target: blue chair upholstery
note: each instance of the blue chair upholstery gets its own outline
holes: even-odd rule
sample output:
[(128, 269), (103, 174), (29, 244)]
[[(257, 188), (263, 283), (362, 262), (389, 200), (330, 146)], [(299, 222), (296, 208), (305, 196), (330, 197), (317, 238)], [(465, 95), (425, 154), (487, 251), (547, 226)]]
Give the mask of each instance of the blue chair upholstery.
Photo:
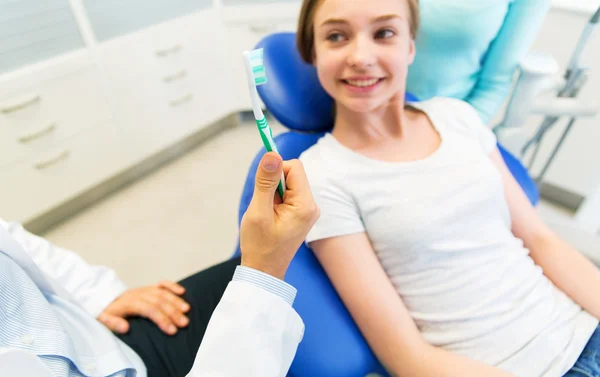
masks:
[(530, 176), (528, 171), (522, 163), (499, 144), (498, 143), (498, 148), (500, 151), (505, 163), (516, 180), (518, 182), (530, 201), (534, 206), (538, 204), (540, 199), (540, 192), (535, 182)]
[[(286, 281), (299, 289), (294, 307), (305, 322), (306, 331), (290, 371), (292, 377), (363, 377), (373, 372), (384, 376), (388, 375), (372, 352), (310, 249), (304, 244), (299, 250), (286, 275)], [(259, 87), (259, 93), (268, 110), (285, 126), (293, 130), (276, 137), (275, 141), (282, 156), (285, 160), (297, 158), (333, 127), (333, 101), (321, 87), (314, 68), (302, 61), (296, 49), (295, 33), (280, 33), (266, 37), (256, 48), (264, 48), (264, 62), (269, 83)], [(534, 183), (518, 160), (502, 149), (503, 155), (512, 171), (526, 191), (533, 203), (537, 202), (539, 195)], [(251, 165), (244, 188), (239, 208), (239, 222), (247, 209), (253, 193), (255, 175), (260, 160), (265, 152), (264, 148), (258, 154)], [(414, 97), (407, 95), (407, 101), (417, 101)]]

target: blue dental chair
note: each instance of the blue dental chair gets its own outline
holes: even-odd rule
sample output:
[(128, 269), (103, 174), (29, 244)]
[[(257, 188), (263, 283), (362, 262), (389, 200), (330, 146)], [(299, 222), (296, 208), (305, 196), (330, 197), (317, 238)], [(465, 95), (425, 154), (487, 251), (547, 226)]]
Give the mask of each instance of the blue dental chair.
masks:
[[(299, 250), (286, 275), (286, 281), (297, 288), (298, 292), (294, 307), (305, 323), (306, 331), (288, 376), (297, 377), (364, 377), (370, 374), (388, 376), (372, 352), (310, 249), (304, 244)], [(295, 33), (278, 33), (267, 37), (260, 42), (257, 48), (264, 48), (264, 62), (269, 83), (259, 87), (259, 93), (268, 110), (282, 124), (292, 131), (277, 136), (275, 141), (284, 160), (297, 158), (333, 127), (334, 121), (332, 111), (334, 102), (321, 87), (314, 67), (303, 62), (296, 49)], [(526, 170), (517, 159), (501, 148), (505, 161), (533, 204), (539, 201), (539, 192)], [(253, 194), (255, 176), (258, 164), (265, 152), (264, 148), (257, 155), (249, 171), (239, 206), (239, 222), (245, 213)], [(417, 101), (414, 97), (407, 95), (407, 101)]]

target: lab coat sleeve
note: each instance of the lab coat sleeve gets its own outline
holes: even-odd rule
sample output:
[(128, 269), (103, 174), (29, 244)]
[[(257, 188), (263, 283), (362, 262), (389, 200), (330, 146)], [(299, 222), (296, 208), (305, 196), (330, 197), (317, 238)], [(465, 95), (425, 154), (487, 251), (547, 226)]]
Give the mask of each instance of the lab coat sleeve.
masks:
[(30, 233), (17, 223), (8, 223), (0, 219), (0, 226), (4, 227), (24, 249), (43, 272), (58, 282), (72, 297), (81, 307), (95, 318), (113, 301), (128, 289), (112, 269), (102, 266), (93, 266), (88, 264), (79, 256), (73, 252), (56, 246), (44, 239)]
[(20, 377), (25, 376), (48, 377), (53, 377), (53, 373), (48, 369), (36, 355), (27, 351), (13, 348), (4, 348), (0, 347), (0, 369), (2, 377)]
[(506, 99), (513, 82), (513, 75), (521, 62), (529, 51), (539, 32), (551, 4), (551, 0), (514, 0), (510, 2), (509, 9), (499, 33), (489, 47), (483, 59), (482, 66), (476, 85), (466, 100), (476, 109), (485, 124), (489, 123), (501, 107)]
[(285, 377), (290, 367), (304, 333), (304, 324), (292, 306), (279, 296), (248, 282), (232, 281), (228, 286), (220, 302), (211, 318), (193, 366), (187, 377)]

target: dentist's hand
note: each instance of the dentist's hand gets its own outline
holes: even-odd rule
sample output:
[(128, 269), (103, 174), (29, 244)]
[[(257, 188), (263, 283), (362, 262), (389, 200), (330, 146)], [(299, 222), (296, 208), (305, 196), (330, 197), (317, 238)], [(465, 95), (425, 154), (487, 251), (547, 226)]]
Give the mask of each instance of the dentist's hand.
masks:
[(124, 334), (129, 331), (129, 323), (126, 318), (137, 316), (143, 317), (152, 321), (165, 333), (169, 335), (173, 335), (177, 332), (178, 328), (183, 328), (187, 326), (189, 322), (189, 318), (185, 315), (190, 309), (190, 305), (180, 297), (185, 292), (185, 288), (176, 283), (168, 281), (164, 281), (152, 286), (131, 289), (125, 292), (108, 306), (100, 315), (97, 319), (115, 333)]
[[(240, 235), (240, 244), (242, 255), (242, 265), (267, 273), (278, 278), (283, 279), (289, 265), (297, 250), (304, 241), (306, 236), (319, 217), (319, 210), (315, 202), (303, 167), (300, 161), (296, 160), (283, 162), (278, 154), (271, 152), (264, 156), (257, 171), (253, 198), (242, 220)], [(282, 201), (276, 193), (282, 170), (285, 174), (287, 189)]]

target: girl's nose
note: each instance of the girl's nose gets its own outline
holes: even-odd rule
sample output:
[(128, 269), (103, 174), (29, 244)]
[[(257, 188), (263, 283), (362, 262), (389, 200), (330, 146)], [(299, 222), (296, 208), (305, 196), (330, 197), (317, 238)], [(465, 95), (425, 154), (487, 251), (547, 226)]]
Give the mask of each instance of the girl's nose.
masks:
[(372, 41), (364, 37), (357, 36), (351, 44), (350, 49), (347, 60), (349, 65), (356, 68), (362, 69), (367, 68), (373, 65), (375, 61), (375, 56)]

